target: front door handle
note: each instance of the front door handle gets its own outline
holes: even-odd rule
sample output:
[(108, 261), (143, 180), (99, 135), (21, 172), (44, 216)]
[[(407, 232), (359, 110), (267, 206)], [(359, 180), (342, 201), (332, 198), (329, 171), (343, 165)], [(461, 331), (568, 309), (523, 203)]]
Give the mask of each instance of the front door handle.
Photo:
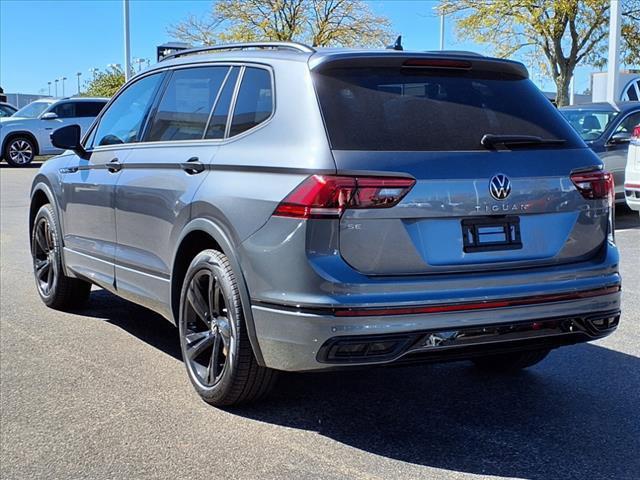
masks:
[(192, 175), (200, 173), (205, 169), (204, 165), (200, 162), (198, 157), (193, 157), (185, 162), (180, 164), (180, 167), (188, 174)]
[(122, 168), (123, 165), (119, 162), (118, 158), (114, 158), (107, 164), (107, 168), (110, 173), (115, 173), (119, 172)]

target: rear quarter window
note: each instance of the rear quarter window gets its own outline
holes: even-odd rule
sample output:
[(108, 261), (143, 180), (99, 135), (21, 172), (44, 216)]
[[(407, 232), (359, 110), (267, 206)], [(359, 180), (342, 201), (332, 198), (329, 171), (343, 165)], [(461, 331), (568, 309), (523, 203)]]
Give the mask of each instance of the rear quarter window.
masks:
[(270, 117), (273, 110), (273, 91), (270, 72), (265, 69), (259, 68), (247, 67), (243, 75), (238, 95), (234, 109), (231, 123), (229, 136), (237, 135), (258, 125)]
[(575, 148), (582, 145), (576, 134), (558, 113), (555, 108), (528, 79), (491, 72), (448, 72), (441, 70), (387, 68), (343, 68), (312, 74), (332, 147), (339, 150), (436, 151), (484, 150), (480, 142), (484, 134), (511, 135), (533, 135), (548, 139), (561, 139), (566, 141), (563, 147)]

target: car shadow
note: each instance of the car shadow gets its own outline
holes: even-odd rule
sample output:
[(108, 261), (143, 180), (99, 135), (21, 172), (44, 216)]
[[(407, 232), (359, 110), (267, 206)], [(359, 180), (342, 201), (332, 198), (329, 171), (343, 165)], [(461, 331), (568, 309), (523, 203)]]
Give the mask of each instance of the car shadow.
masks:
[(105, 290), (93, 288), (88, 306), (77, 313), (88, 317), (100, 319), (118, 327), (137, 338), (182, 362), (182, 357), (177, 327), (165, 318), (141, 306), (121, 298)]
[(615, 230), (640, 229), (640, 217), (636, 211), (631, 210), (628, 206), (624, 205), (617, 205), (615, 211)]
[[(409, 463), (465, 473), (536, 479), (559, 478), (593, 479), (600, 478), (637, 478), (640, 471), (640, 358), (593, 344), (583, 344), (554, 351), (540, 365), (515, 375), (493, 375), (477, 371), (467, 362), (316, 373), (283, 373), (270, 397), (255, 405), (226, 409), (232, 414), (267, 423), (311, 431), (343, 444), (380, 456)], [(90, 309), (81, 314), (102, 318), (176, 359), (181, 360), (177, 329), (162, 317), (104, 291), (93, 291)]]

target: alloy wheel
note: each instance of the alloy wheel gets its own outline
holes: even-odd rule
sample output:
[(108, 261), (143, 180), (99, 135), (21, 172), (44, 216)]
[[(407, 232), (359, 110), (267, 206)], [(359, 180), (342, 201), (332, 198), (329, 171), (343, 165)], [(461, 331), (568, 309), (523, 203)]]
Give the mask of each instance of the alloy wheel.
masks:
[(231, 367), (233, 347), (235, 336), (233, 324), (227, 305), (227, 301), (218, 278), (209, 269), (202, 269), (191, 278), (186, 294), (186, 310), (183, 318), (184, 324), (181, 337), (185, 361), (195, 380), (205, 388), (210, 388), (217, 384), (227, 370)]
[(32, 247), (35, 276), (38, 288), (44, 297), (49, 296), (55, 286), (58, 276), (58, 263), (56, 258), (54, 238), (50, 223), (46, 218), (42, 217), (37, 221), (32, 242)]
[(10, 144), (9, 151), (9, 156), (12, 161), (17, 164), (23, 164), (30, 163), (34, 156), (33, 148), (31, 144), (27, 141), (23, 139), (17, 139)]

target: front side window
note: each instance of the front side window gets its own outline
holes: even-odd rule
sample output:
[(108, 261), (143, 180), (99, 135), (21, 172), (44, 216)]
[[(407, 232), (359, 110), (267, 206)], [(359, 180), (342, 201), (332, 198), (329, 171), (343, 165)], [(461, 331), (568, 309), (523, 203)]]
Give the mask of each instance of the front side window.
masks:
[(201, 67), (174, 71), (169, 81), (156, 111), (150, 123), (150, 129), (145, 141), (168, 141), (201, 139), (203, 135), (213, 105), (229, 67)]
[(55, 106), (50, 111), (54, 113), (60, 118), (71, 118), (76, 117), (75, 103), (69, 102), (64, 102), (66, 103), (61, 103)]
[(14, 114), (15, 117), (20, 118), (36, 118), (40, 116), (51, 104), (47, 102), (40, 102), (36, 101), (31, 103), (20, 109)]
[(139, 142), (141, 130), (156, 92), (163, 78), (162, 72), (142, 78), (126, 88), (113, 102), (101, 118), (93, 138), (93, 147), (98, 146)]
[(271, 116), (273, 109), (271, 75), (267, 70), (260, 68), (247, 67), (243, 75), (240, 88), (234, 109), (229, 136), (234, 136), (250, 129), (261, 123)]
[(631, 134), (635, 126), (640, 124), (640, 111), (629, 115), (624, 119), (616, 129), (614, 133), (627, 133)]

